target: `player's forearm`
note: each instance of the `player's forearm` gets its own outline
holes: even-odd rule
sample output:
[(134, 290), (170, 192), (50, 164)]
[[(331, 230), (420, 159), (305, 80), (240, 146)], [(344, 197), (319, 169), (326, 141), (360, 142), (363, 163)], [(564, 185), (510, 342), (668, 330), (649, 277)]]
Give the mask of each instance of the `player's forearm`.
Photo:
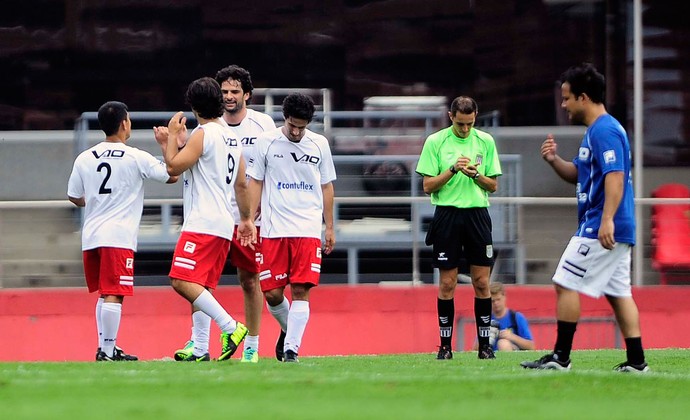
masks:
[(564, 180), (572, 184), (576, 184), (577, 180), (578, 172), (576, 166), (572, 162), (566, 161), (558, 156), (556, 156), (554, 160), (549, 163), (556, 173)]
[(327, 229), (334, 229), (334, 186), (330, 183), (322, 186), (323, 194), (323, 216), (325, 225)]
[(234, 188), (236, 196), (236, 200), (241, 220), (253, 220), (251, 208), (251, 201), (246, 182), (242, 182), (239, 179), (235, 184)]
[(423, 181), (423, 189), (425, 194), (431, 194), (437, 191), (443, 187), (453, 176), (457, 174), (450, 171), (452, 170), (448, 169), (436, 176), (424, 176)]
[(256, 214), (258, 210), (260, 204), (261, 196), (262, 192), (263, 182), (256, 179), (250, 177), (247, 185), (249, 201), (250, 209), (250, 214)]
[(172, 164), (179, 151), (176, 146), (176, 142), (173, 137), (174, 136), (169, 136), (168, 139), (167, 144), (163, 149), (162, 145), (164, 159), (167, 167), (168, 173), (171, 175), (179, 175), (179, 173), (175, 173), (177, 168)]
[(605, 177), (605, 200), (602, 215), (602, 220), (612, 220), (617, 211), (623, 196), (624, 180), (623, 172), (610, 172)]

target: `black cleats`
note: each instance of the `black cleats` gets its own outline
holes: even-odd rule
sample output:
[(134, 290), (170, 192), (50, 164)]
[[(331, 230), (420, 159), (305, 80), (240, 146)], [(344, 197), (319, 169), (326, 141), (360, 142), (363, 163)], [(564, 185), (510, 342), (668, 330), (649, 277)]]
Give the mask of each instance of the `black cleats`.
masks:
[(478, 354), (478, 358), (481, 359), (496, 359), (495, 354), (492, 347), (489, 345), (484, 345), (479, 349)]
[(275, 352), (276, 357), (278, 361), (283, 361), (284, 357), (284, 343), (286, 336), (286, 332), (281, 330), (279, 337), (276, 343)]
[(294, 363), (299, 362), (298, 358), (298, 354), (293, 351), (289, 350), (288, 350), (284, 352), (283, 362), (290, 362)]
[(453, 358), (453, 354), (450, 346), (448, 345), (443, 345), (445, 346), (440, 346), (439, 349), (438, 353), (436, 357), (437, 360), (444, 360), (451, 359)]

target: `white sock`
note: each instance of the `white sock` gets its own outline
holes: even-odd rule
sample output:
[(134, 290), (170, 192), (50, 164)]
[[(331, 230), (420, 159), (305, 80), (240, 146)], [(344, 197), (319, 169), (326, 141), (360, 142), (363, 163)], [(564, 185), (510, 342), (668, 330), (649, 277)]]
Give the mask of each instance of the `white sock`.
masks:
[(102, 304), (101, 315), (101, 321), (103, 342), (102, 351), (106, 353), (106, 355), (111, 356), (113, 355), (121, 318), (122, 304), (110, 302), (105, 302)]
[(104, 302), (104, 297), (103, 299), (102, 297), (97, 300), (95, 312), (98, 338), (98, 347), (102, 349), (103, 345), (102, 329), (101, 325), (101, 321), (102, 305)]
[(287, 331), (288, 323), (288, 316), (290, 308), (290, 304), (287, 298), (284, 297), (283, 301), (279, 304), (275, 306), (272, 306), (267, 303), (266, 305), (269, 311), (278, 322), (280, 326), (282, 331)]
[(223, 332), (228, 333), (232, 333), (236, 329), (237, 323), (225, 310), (218, 302), (208, 290), (204, 290), (193, 303), (194, 306), (198, 308), (214, 320)]
[(259, 347), (259, 337), (258, 335), (254, 336), (248, 335), (245, 337), (244, 344), (244, 350), (251, 348), (257, 351), (258, 351)]
[(193, 323), (192, 328), (192, 334), (191, 339), (194, 343), (194, 347), (193, 354), (196, 356), (201, 356), (208, 352), (209, 346), (209, 338), (211, 319), (207, 314), (199, 310), (192, 313), (192, 319)]
[(284, 349), (285, 351), (290, 350), (297, 353), (301, 344), (302, 339), (310, 314), (309, 301), (293, 300), (288, 316), (288, 324), (286, 334)]

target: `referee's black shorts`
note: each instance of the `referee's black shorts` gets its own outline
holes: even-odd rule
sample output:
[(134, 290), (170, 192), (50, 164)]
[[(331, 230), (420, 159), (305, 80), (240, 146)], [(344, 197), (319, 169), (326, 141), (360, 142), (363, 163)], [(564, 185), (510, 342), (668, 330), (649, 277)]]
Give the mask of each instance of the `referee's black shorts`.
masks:
[(458, 208), (450, 206), (437, 206), (425, 240), (427, 245), (433, 245), (433, 259), (432, 266), (442, 269), (452, 269), (460, 266), (464, 257), (468, 264), (479, 266), (492, 266), (494, 259), (492, 236), (492, 224), (487, 208)]

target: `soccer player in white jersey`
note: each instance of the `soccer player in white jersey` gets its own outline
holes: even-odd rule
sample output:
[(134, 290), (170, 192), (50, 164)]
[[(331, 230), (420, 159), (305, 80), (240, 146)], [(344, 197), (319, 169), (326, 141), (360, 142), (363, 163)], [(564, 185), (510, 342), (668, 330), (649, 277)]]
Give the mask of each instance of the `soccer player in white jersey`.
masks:
[(85, 278), (89, 292), (99, 292), (95, 313), (99, 344), (96, 356), (97, 361), (139, 360), (136, 356), (126, 354), (116, 343), (121, 317), (124, 296), (132, 296), (134, 283), (133, 262), (137, 244), (137, 235), (143, 208), (144, 190), (144, 179), (152, 179), (160, 182), (175, 183), (178, 177), (169, 175), (163, 163), (147, 152), (125, 145), (131, 134), (131, 121), (125, 103), (112, 101), (102, 105), (98, 112), (98, 121), (106, 137), (103, 141), (83, 152), (76, 158), (68, 183), (67, 198), (76, 205), (85, 209), (82, 231), (82, 244)]
[[(253, 89), (250, 72), (233, 64), (218, 71), (215, 78), (221, 87), (224, 103), (223, 119), (230, 127), (234, 135), (234, 139), (242, 144), (242, 152), (246, 162), (248, 161), (257, 136), (262, 132), (276, 128), (274, 121), (269, 115), (247, 108), (247, 104), (251, 97)], [(245, 339), (241, 362), (258, 363), (259, 335), (263, 298), (259, 285), (259, 263), (261, 256), (260, 241), (255, 244), (253, 248), (241, 246), (235, 237), (231, 243), (229, 259), (231, 264), (236, 267), (239, 281), (244, 295), (245, 319), (248, 333)], [(191, 338), (182, 349), (177, 350), (174, 355), (175, 360), (184, 361), (192, 356), (195, 343), (208, 342), (211, 319), (201, 311), (192, 307), (192, 325)], [(232, 200), (233, 214), (236, 224), (240, 219), (239, 211), (234, 195)], [(259, 233), (260, 218), (256, 218), (255, 224)]]
[[(169, 122), (166, 135), (160, 135), (165, 130), (158, 129), (156, 138), (161, 144), (166, 136), (167, 142), (164, 155), (168, 171), (171, 175), (179, 175), (186, 171), (183, 195), (184, 211), (184, 222), (181, 235), (175, 248), (170, 276), (173, 288), (193, 305), (216, 322), (221, 330), (222, 351), (217, 360), (226, 360), (230, 358), (247, 334), (247, 328), (230, 316), (208, 290), (216, 288), (226, 260), (235, 229), (231, 198), (235, 194), (241, 219), (236, 230), (241, 246), (252, 246), (256, 241), (256, 230), (249, 209), (244, 160), (241, 153), (242, 147), (221, 117), (223, 113), (223, 99), (219, 84), (212, 78), (204, 77), (189, 84), (185, 97), (199, 124), (193, 131), (183, 148), (178, 149), (178, 139), (186, 137), (184, 133), (186, 119), (181, 112), (176, 113)], [(192, 354), (186, 361), (209, 361), (208, 343), (195, 342)]]
[[(313, 101), (307, 96), (296, 92), (286, 96), (282, 107), (285, 123), (283, 127), (264, 133), (257, 138), (252, 161), (248, 164), (249, 186), (252, 208), (256, 208), (261, 200), (262, 224), (261, 233), (263, 258), (261, 262), (260, 285), (266, 299), (269, 311), (280, 324), (281, 334), (276, 349), (276, 357), (286, 362), (296, 362), (302, 339), (310, 315), (309, 300), (310, 289), (319, 283), (322, 255), (322, 220), (325, 224), (324, 253), (329, 255), (335, 244), (335, 238), (333, 214), (335, 169), (327, 138), (306, 129), (313, 117), (315, 109)], [(284, 297), (284, 287), (290, 283), (292, 304)]]
[(576, 185), (579, 226), (563, 253), (553, 278), (557, 294), (557, 336), (553, 351), (537, 360), (521, 362), (524, 368), (539, 369), (569, 370), (571, 366), (570, 356), (573, 340), (580, 314), (580, 293), (596, 298), (605, 296), (613, 309), (626, 345), (626, 361), (614, 367), (614, 371), (638, 373), (649, 371), (643, 350), (638, 308), (632, 296), (630, 271), (631, 267), (631, 250), (635, 243), (634, 195), (631, 174), (631, 152), (626, 132), (619, 122), (607, 112), (604, 102), (606, 88), (605, 79), (590, 63), (569, 68), (561, 77), (562, 108), (566, 110), (571, 121), (587, 126), (578, 154), (572, 161), (566, 161), (557, 154), (557, 144), (550, 134), (541, 146), (541, 156), (563, 180)]

